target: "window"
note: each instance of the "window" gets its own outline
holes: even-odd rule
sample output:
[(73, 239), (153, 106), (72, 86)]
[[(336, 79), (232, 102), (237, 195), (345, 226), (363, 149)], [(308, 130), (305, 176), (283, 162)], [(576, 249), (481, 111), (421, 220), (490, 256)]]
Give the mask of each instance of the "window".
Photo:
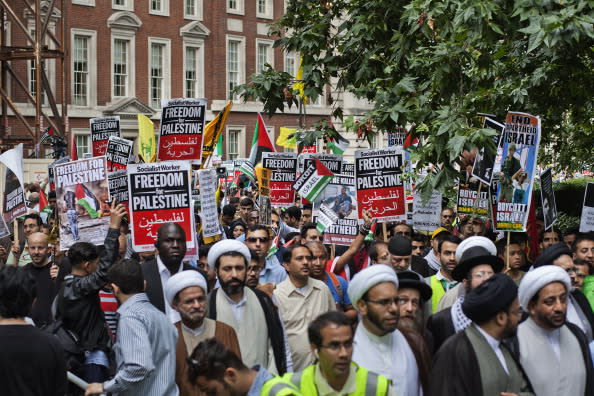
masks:
[(89, 37), (75, 35), (74, 37), (72, 50), (73, 70), (73, 84), (72, 88), (73, 92), (73, 104), (80, 106), (88, 106), (89, 76)]
[(227, 2), (227, 12), (230, 13), (235, 14), (239, 14), (243, 15), (244, 13), (244, 0), (226, 0)]
[(169, 0), (149, 0), (149, 14), (161, 15), (168, 16), (169, 14)]
[(112, 0), (112, 9), (123, 10), (133, 11), (134, 8), (133, 5), (134, 0)]
[(185, 52), (185, 97), (189, 98), (193, 98), (198, 97), (198, 74), (197, 76), (198, 68), (198, 55), (199, 49), (194, 47), (186, 47)]
[(236, 95), (232, 94), (234, 89), (243, 82), (244, 75), (245, 53), (245, 42), (243, 38), (234, 38), (228, 38), (227, 45), (227, 75), (228, 99), (237, 99)]
[[(35, 99), (36, 96), (37, 86), (36, 64), (35, 60), (28, 61), (29, 69), (29, 90), (31, 94)], [(41, 98), (41, 104), (44, 105), (46, 104), (46, 95), (42, 86), (41, 91), (42, 93)], [(35, 29), (29, 29), (30, 33), (33, 38), (35, 37)], [(47, 71), (44, 66), (45, 66), (45, 61), (42, 61), (41, 66), (42, 64), (42, 73), (45, 69)], [(49, 80), (49, 75), (48, 78)]]
[(151, 107), (158, 109), (161, 108), (161, 99), (169, 99), (169, 83), (170, 79), (169, 68), (170, 63), (169, 46), (169, 40), (152, 38), (149, 38), (150, 57), (149, 88), (150, 103)]
[(244, 157), (245, 147), (245, 126), (227, 126), (226, 143), (226, 159), (231, 160)]
[(297, 71), (298, 67), (298, 58), (294, 52), (286, 52), (284, 58), (284, 71), (289, 74), (293, 76), (296, 76)]
[(130, 70), (129, 63), (129, 54), (130, 44), (129, 40), (119, 39), (115, 39), (113, 46), (113, 55), (114, 59), (113, 64), (113, 97), (124, 97), (129, 95), (128, 90), (128, 84)]
[(202, 0), (185, 0), (184, 13), (184, 18), (189, 19), (202, 20)]
[(256, 13), (257, 17), (262, 18), (272, 19), (273, 15), (273, 5), (272, 0), (257, 0), (257, 4)]
[[(76, 143), (77, 155), (79, 159), (82, 159), (84, 155), (88, 153), (92, 153), (92, 151), (90, 145), (90, 139), (87, 131), (87, 134), (76, 134)], [(85, 132), (80, 132), (83, 133)]]
[(259, 72), (264, 71), (265, 67), (265, 64), (269, 64), (273, 67), (274, 66), (273, 49), (273, 45), (272, 41), (267, 40), (263, 40), (257, 39), (256, 42), (257, 43), (256, 48), (256, 71)]

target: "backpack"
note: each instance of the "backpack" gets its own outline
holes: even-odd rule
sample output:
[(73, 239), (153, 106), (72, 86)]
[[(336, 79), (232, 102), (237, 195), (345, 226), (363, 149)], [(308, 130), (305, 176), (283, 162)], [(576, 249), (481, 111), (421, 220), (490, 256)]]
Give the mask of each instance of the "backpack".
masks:
[(344, 291), (343, 293), (342, 287), (337, 276), (333, 273), (331, 272), (327, 272), (330, 277), (335, 288), (336, 288), (339, 299), (339, 303), (338, 304), (342, 306), (343, 296)]

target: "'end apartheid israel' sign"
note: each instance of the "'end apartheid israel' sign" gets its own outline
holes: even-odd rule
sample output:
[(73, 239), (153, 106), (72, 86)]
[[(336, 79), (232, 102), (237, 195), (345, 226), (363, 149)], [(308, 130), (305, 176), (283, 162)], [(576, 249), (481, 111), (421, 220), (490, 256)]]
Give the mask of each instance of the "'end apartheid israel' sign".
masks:
[(380, 149), (358, 150), (355, 154), (355, 176), (359, 218), (363, 219), (363, 210), (368, 210), (372, 217), (380, 221), (391, 221), (406, 220), (406, 212), (404, 186), (402, 178), (403, 152), (401, 148), (394, 147)]
[(177, 223), (185, 230), (187, 248), (193, 248), (195, 244), (195, 233), (193, 228), (192, 205), (190, 186), (190, 163), (185, 161), (167, 161), (158, 163), (140, 164), (134, 164), (128, 165), (128, 176), (130, 223), (132, 227), (132, 239), (135, 250), (141, 252), (154, 250), (154, 245), (159, 227), (166, 223)]

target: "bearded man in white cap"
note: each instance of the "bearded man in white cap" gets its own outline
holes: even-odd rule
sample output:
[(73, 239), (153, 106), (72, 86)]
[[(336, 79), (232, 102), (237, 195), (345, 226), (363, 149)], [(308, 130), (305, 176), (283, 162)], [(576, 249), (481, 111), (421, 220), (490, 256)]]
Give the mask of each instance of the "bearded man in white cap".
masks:
[(530, 313), (530, 317), (518, 327), (518, 349), (520, 361), (537, 395), (542, 396), (567, 395), (577, 396), (594, 394), (592, 362), (586, 337), (578, 327), (566, 320), (568, 297), (571, 290), (571, 281), (568, 273), (558, 266), (546, 265), (528, 272), (523, 278), (519, 288), (519, 300), (523, 309)]
[(354, 306), (362, 316), (362, 322), (358, 325), (354, 339), (354, 347), (352, 360), (359, 365), (384, 376), (392, 381), (392, 388), (398, 396), (413, 396), (422, 395), (427, 388), (428, 370), (430, 363), (429, 353), (421, 335), (412, 330), (405, 329), (397, 330), (399, 316), (398, 279), (393, 269), (385, 264), (377, 264), (360, 271), (352, 280), (348, 289), (348, 294)]
[(235, 330), (240, 346), (242, 359), (246, 366), (251, 367), (258, 365), (263, 367), (272, 373), (277, 373), (281, 375), (291, 368), (290, 352), (288, 350), (283, 326), (276, 308), (268, 295), (256, 289), (251, 289), (245, 285), (247, 274), (247, 268), (251, 258), (248, 247), (238, 240), (228, 239), (220, 241), (213, 245), (208, 254), (208, 265), (216, 274), (221, 287), (212, 291), (209, 296), (208, 313), (209, 318), (226, 323)]
[(207, 281), (201, 273), (192, 270), (180, 271), (167, 280), (165, 291), (165, 295), (168, 303), (180, 314), (181, 320), (174, 324), (178, 331), (178, 340), (176, 350), (176, 382), (180, 391), (180, 396), (190, 396), (195, 394), (195, 388), (188, 380), (186, 375), (187, 365), (187, 357), (191, 355), (196, 346), (201, 342), (207, 339), (214, 338), (224, 345), (241, 359), (241, 352), (235, 331), (225, 323), (206, 318), (207, 294)]

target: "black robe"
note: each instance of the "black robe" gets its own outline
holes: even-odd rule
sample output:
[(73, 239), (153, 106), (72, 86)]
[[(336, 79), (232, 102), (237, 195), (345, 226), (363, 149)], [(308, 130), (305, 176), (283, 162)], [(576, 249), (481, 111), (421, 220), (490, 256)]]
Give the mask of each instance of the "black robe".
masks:
[(439, 349), (446, 341), (450, 337), (456, 333), (455, 330), (452, 319), (451, 311), (451, 307), (449, 307), (430, 316), (427, 322), (426, 328), (431, 333), (433, 340), (433, 344), (432, 355), (435, 355)]

